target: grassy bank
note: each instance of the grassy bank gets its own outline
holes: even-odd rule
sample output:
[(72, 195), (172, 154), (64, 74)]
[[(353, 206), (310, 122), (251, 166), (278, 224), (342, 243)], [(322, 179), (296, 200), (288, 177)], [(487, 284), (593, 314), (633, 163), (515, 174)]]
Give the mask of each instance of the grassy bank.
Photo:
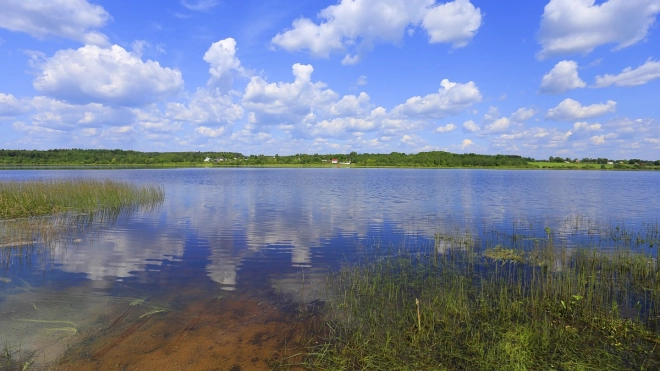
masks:
[(425, 251), (379, 251), (360, 265), (345, 268), (331, 278), (329, 286), (332, 293), (328, 315), (320, 331), (320, 344), (313, 346), (305, 365), (311, 369), (340, 370), (599, 370), (651, 370), (660, 368), (660, 310), (657, 306), (660, 300), (658, 259), (646, 254), (634, 254), (629, 250), (606, 253), (593, 249), (574, 249), (555, 246), (551, 238), (536, 240), (534, 249), (511, 248), (501, 245), (483, 249), (468, 235), (440, 236), (436, 242), (442, 242), (442, 253), (432, 245)]
[(139, 186), (110, 180), (84, 179), (71, 179), (67, 180), (0, 182), (0, 219), (10, 219), (57, 214), (67, 212), (79, 212), (84, 213), (107, 209), (114, 209), (134, 205), (154, 204), (163, 200), (164, 193), (161, 187), (152, 185)]

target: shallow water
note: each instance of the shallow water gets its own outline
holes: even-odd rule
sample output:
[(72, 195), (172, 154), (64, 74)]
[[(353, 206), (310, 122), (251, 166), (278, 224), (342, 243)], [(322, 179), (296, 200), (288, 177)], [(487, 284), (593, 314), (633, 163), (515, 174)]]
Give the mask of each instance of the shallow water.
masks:
[(409, 248), (431, 244), (443, 249), (435, 235), (467, 231), (487, 244), (496, 244), (518, 235), (522, 244), (546, 237), (547, 226), (556, 240), (571, 245), (588, 243), (611, 249), (623, 244), (613, 233), (614, 225), (641, 236), (660, 221), (659, 172), (541, 171), (397, 169), (178, 169), (152, 170), (0, 170), (0, 180), (94, 177), (163, 185), (166, 201), (156, 210), (138, 210), (65, 235), (47, 246), (3, 247), (0, 275), (0, 340), (10, 345), (15, 357), (32, 358), (32, 366), (62, 369), (147, 368), (172, 369), (269, 369), (269, 362), (297, 354), (302, 331), (312, 316), (299, 316), (322, 301), (327, 273), (355, 260), (375, 245)]

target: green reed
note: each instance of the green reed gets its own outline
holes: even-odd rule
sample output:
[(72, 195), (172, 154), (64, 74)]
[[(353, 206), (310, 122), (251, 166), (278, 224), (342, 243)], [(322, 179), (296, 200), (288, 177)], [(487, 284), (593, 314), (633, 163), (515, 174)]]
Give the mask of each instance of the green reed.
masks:
[(138, 210), (156, 208), (164, 200), (164, 190), (158, 185), (135, 185), (111, 180), (83, 179), (64, 180), (15, 182), (0, 182), (0, 253), (0, 267), (8, 268), (12, 256), (21, 257), (26, 250), (35, 246), (46, 247), (58, 242), (66, 241), (74, 243), (97, 226), (112, 224), (122, 216), (128, 215)]
[[(375, 248), (374, 253), (357, 265), (346, 267), (330, 278), (329, 285), (332, 295), (328, 303), (329, 311), (323, 327), (316, 336), (324, 340), (311, 347), (306, 366), (311, 369), (346, 370), (366, 369), (373, 370), (634, 370), (660, 369), (660, 270), (656, 256), (626, 249), (604, 252), (593, 247), (576, 248), (556, 245), (553, 231), (546, 229), (546, 239), (533, 239), (531, 248), (523, 248), (526, 237), (520, 234), (498, 235), (496, 246), (490, 241), (481, 241), (465, 233), (436, 236), (435, 245), (413, 251)], [(650, 228), (648, 235), (654, 238), (656, 229)]]
[(103, 209), (117, 209), (129, 205), (158, 203), (164, 199), (164, 192), (160, 186), (154, 185), (136, 185), (105, 179), (70, 179), (66, 180), (28, 181), (20, 181), (0, 182), (0, 219), (12, 219), (56, 214), (70, 211), (83, 212), (91, 212)]

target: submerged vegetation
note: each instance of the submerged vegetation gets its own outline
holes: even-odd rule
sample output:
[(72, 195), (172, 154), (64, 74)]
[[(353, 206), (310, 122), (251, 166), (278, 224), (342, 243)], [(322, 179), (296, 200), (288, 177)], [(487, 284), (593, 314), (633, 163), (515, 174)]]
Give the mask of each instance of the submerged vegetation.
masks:
[[(548, 227), (545, 238), (528, 238), (519, 234), (503, 238), (499, 234), (497, 245), (463, 233), (436, 236), (435, 244), (424, 250), (377, 251), (362, 263), (342, 269), (330, 279), (329, 313), (315, 340), (321, 343), (313, 346), (305, 364), (310, 369), (339, 370), (535, 370), (545, 369), (568, 370), (649, 370), (660, 368), (660, 270), (654, 250), (647, 247), (657, 245), (658, 233), (657, 224), (642, 235), (642, 246), (634, 239), (619, 239), (621, 228), (598, 236), (617, 245), (627, 244), (629, 248), (606, 251), (592, 247), (557, 246)], [(643, 248), (646, 252), (635, 251), (635, 246)]]

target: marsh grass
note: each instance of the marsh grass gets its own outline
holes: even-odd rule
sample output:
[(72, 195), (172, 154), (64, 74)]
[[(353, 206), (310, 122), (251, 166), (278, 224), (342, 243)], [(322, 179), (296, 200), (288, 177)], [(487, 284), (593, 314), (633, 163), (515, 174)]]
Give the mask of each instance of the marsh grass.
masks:
[(70, 179), (69, 180), (23, 181), (0, 182), (0, 219), (12, 219), (59, 214), (74, 211), (80, 213), (87, 213), (105, 209), (118, 209), (122, 207), (133, 205), (155, 204), (163, 200), (164, 192), (161, 187), (154, 185), (145, 185), (141, 186), (105, 179)]
[(0, 268), (8, 268), (16, 260), (29, 259), (30, 253), (35, 247), (46, 248), (54, 243), (64, 242), (74, 244), (97, 227), (112, 224), (121, 218), (140, 210), (148, 210), (156, 207), (164, 200), (164, 190), (158, 185), (135, 185), (111, 180), (83, 179), (68, 179), (70, 180), (0, 182)]
[[(343, 370), (546, 370), (651, 370), (660, 368), (660, 273), (657, 257), (621, 248), (607, 253), (595, 248), (572, 248), (557, 246), (551, 230), (546, 229), (546, 239), (530, 239), (513, 233), (506, 238), (499, 235), (496, 246), (490, 241), (481, 241), (466, 234), (436, 236), (435, 244), (415, 251), (377, 248), (360, 263), (344, 268), (328, 280), (332, 297), (327, 304), (331, 308), (319, 334), (323, 341), (311, 347), (306, 366), (312, 369)], [(617, 238), (622, 232), (614, 230), (610, 235), (598, 234), (604, 239)], [(656, 236), (653, 227), (646, 235)]]

